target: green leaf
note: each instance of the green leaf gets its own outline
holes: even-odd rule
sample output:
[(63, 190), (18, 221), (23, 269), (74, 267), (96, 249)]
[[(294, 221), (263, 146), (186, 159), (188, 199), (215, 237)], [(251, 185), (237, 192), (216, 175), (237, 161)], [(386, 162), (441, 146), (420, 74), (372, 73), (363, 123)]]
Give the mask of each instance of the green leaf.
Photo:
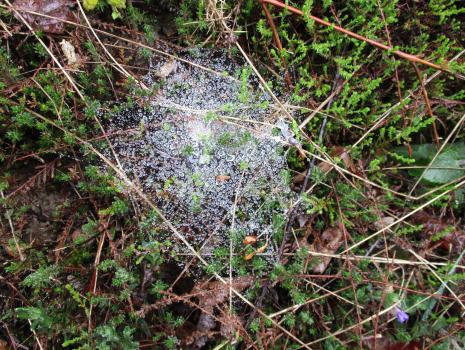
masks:
[(125, 9), (126, 7), (126, 0), (107, 0), (108, 4), (112, 6), (113, 10), (116, 9)]
[[(443, 184), (453, 181), (465, 175), (465, 144), (454, 144), (444, 150), (435, 160), (432, 164), (430, 169), (427, 170), (424, 174), (424, 180), (432, 183)], [(453, 169), (445, 169), (447, 168), (455, 168)]]
[[(456, 143), (454, 144), (446, 145), (441, 153), (432, 163), (429, 169), (424, 172), (422, 180), (428, 183), (435, 184), (444, 184), (455, 180), (465, 175), (465, 143)], [(412, 153), (411, 158), (415, 159), (415, 165), (420, 166), (427, 166), (432, 161), (438, 150), (435, 144), (423, 144), (419, 145), (411, 145)], [(409, 156), (406, 147), (396, 147), (393, 151), (403, 156)], [(422, 171), (415, 169), (408, 172), (413, 176), (420, 176)]]
[(98, 3), (98, 0), (83, 0), (83, 6), (86, 11), (89, 11), (94, 10)]

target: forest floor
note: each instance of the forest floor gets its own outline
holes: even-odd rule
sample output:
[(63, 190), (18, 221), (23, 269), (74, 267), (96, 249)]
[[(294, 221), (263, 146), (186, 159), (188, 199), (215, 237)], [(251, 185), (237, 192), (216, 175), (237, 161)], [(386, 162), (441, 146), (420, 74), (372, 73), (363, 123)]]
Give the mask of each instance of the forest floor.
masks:
[(465, 349), (465, 133), (465, 6), (461, 0), (398, 0), (316, 1), (240, 0), (82, 0), (0, 0), (0, 349), (379, 349)]

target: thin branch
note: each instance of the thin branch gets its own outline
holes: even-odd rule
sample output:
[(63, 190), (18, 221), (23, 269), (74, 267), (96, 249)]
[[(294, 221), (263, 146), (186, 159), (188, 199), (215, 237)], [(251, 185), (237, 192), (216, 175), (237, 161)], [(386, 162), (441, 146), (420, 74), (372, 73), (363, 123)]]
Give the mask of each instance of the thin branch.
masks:
[[(167, 226), (172, 233), (191, 251), (204, 266), (208, 267), (209, 263), (203, 258), (187, 240), (166, 217), (150, 198), (132, 181), (128, 177), (125, 173), (121, 170), (91, 144), (53, 121), (30, 109), (25, 109), (30, 113), (46, 123), (60, 130), (67, 135), (80, 142), (96, 155), (110, 168), (114, 171), (118, 178), (120, 178), (130, 190), (134, 191), (143, 202), (158, 215), (158, 216)], [(269, 317), (265, 312), (258, 308), (241, 293), (234, 288), (229, 286), (229, 281), (215, 272), (213, 272), (213, 276), (227, 287), (230, 288), (233, 293), (246, 304), (257, 312), (261, 316), (269, 320), (272, 324), (278, 328), (288, 336), (305, 348), (311, 350), (310, 346), (306, 344), (301, 340), (274, 320)]]
[(272, 17), (266, 5), (263, 0), (260, 0), (261, 5), (267, 19), (268, 23), (270, 26), (273, 34), (273, 38), (279, 51), (279, 54), (281, 58), (281, 60), (285, 70), (285, 77), (288, 87), (292, 87), (292, 81), (291, 81), (288, 69), (287, 64), (284, 58), (281, 54), (283, 47), (278, 33)]
[[(308, 17), (315, 21), (317, 23), (327, 27), (330, 27), (337, 31), (347, 35), (353, 38), (367, 43), (380, 49), (390, 52), (395, 55), (399, 57), (403, 58), (411, 62), (418, 63), (428, 66), (437, 70), (449, 73), (458, 76), (450, 71), (443, 67), (422, 59), (414, 55), (408, 54), (402, 51), (398, 50), (394, 50), (394, 48), (350, 31), (341, 27), (312, 15), (308, 13)], [(304, 12), (298, 9), (288, 5), (276, 0), (261, 0), (264, 2), (289, 11), (300, 16), (305, 16)], [(458, 77), (462, 78), (461, 76)]]
[(419, 81), (421, 89), (425, 102), (428, 114), (433, 120), (433, 133), (435, 142), (438, 146), (439, 142), (439, 138), (440, 138), (438, 133), (435, 121), (435, 119), (431, 106), (427, 91), (424, 84), (423, 78), (419, 69), (416, 63), (412, 62), (412, 66), (413, 66)]
[[(11, 217), (10, 211), (8, 210), (6, 210), (5, 214), (10, 226), (11, 231), (14, 243), (18, 253), (20, 260), (21, 261), (25, 261), (26, 259), (22, 252), (22, 251), (16, 236), (13, 223)], [(4, 200), (5, 200), (5, 195), (4, 197), (3, 191), (0, 191), (1, 198)]]

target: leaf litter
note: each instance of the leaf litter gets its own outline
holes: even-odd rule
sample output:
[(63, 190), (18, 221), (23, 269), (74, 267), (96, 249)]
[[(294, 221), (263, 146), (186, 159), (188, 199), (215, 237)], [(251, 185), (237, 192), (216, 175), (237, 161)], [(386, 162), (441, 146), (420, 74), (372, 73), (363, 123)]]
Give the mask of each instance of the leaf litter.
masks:
[[(64, 21), (70, 21), (73, 17), (70, 9), (75, 3), (69, 0), (54, 0), (50, 1), (38, 0), (14, 0), (13, 5), (33, 29), (43, 31), (47, 33), (51, 33), (58, 34), (63, 32), (65, 27)], [(50, 17), (45, 17), (33, 14), (28, 12), (41, 13)], [(16, 12), (14, 17), (18, 17)]]

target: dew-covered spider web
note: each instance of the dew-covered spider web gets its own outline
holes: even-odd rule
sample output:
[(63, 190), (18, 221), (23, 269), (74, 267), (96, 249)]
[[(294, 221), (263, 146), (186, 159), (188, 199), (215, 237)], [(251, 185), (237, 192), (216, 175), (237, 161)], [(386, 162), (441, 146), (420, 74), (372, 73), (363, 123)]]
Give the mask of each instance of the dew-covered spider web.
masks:
[[(274, 109), (271, 97), (261, 89), (247, 68), (231, 59), (226, 52), (215, 50), (196, 50), (178, 55), (189, 63), (155, 56), (145, 84), (159, 89), (150, 99), (148, 108), (134, 108), (126, 109), (111, 117), (107, 127), (111, 142), (124, 171), (155, 201), (164, 214), (198, 251), (207, 258), (218, 248), (229, 247), (229, 240), (233, 238), (235, 255), (243, 255), (244, 245), (242, 241), (245, 236), (257, 236), (256, 247), (266, 247), (260, 251), (270, 263), (275, 260), (276, 244), (273, 238), (283, 227), (283, 215), (289, 207), (292, 194), (289, 185), (285, 151), (282, 146), (291, 134), (281, 114)], [(160, 222), (158, 232), (174, 241), (167, 228)], [(181, 243), (175, 246), (179, 253), (188, 253)]]

